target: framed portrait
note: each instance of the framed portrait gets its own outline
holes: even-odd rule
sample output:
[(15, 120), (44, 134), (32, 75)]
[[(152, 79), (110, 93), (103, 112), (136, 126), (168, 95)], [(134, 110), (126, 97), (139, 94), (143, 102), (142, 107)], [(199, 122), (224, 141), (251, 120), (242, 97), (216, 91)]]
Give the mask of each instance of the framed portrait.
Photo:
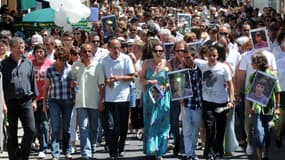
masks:
[(158, 101), (164, 96), (164, 92), (160, 87), (158, 84), (154, 84), (156, 85), (152, 85), (150, 88), (148, 93), (153, 104), (154, 104)]
[(271, 46), (270, 45), (267, 29), (264, 27), (260, 28), (250, 30), (250, 36), (253, 46), (255, 50), (266, 49), (267, 49)]
[(173, 50), (174, 43), (170, 42), (168, 43), (164, 43), (163, 45), (164, 47), (165, 59), (169, 60), (170, 59), (174, 56), (176, 56), (173, 54), (175, 54)]
[(265, 107), (268, 105), (269, 101), (274, 89), (277, 79), (274, 77), (264, 72), (258, 71), (257, 71), (255, 75), (249, 92), (247, 96), (246, 95), (246, 99), (252, 102), (257, 103), (264, 107)]
[(95, 22), (99, 20), (99, 8), (93, 7), (91, 7), (90, 10), (91, 12), (89, 18), (88, 16), (88, 21), (91, 22)]
[(202, 46), (201, 42), (190, 42), (192, 43), (187, 43), (187, 47), (188, 47), (194, 50), (198, 53), (200, 53)]
[(170, 86), (171, 100), (173, 101), (188, 98), (193, 96), (192, 86), (191, 82), (189, 69), (180, 69), (182, 70), (172, 71), (168, 73), (168, 78)]
[(189, 14), (182, 13), (178, 13), (177, 16), (178, 32), (184, 35), (184, 33), (192, 31), (191, 30), (191, 15)]
[(104, 39), (107, 39), (113, 36), (114, 36), (114, 34), (118, 26), (117, 22), (116, 17), (115, 15), (107, 15), (109, 16), (104, 16), (101, 18), (102, 22), (102, 24), (104, 35)]

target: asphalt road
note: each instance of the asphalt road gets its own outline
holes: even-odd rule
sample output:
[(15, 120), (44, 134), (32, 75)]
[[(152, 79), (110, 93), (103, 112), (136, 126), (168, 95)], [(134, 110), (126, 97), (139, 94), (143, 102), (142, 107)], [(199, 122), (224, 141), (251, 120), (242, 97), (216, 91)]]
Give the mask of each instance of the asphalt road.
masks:
[[(123, 157), (119, 159), (126, 160), (146, 160), (151, 158), (145, 156), (142, 151), (143, 145), (142, 146), (142, 141), (136, 139), (133, 134), (128, 134), (125, 153), (124, 157)], [(281, 149), (276, 148), (275, 143), (273, 140), (270, 149), (269, 156), (270, 160), (284, 160), (285, 158), (285, 149), (284, 145)], [(237, 148), (239, 149), (235, 152), (234, 152), (232, 157), (225, 157), (221, 159), (241, 160), (252, 159), (256, 159), (256, 157), (248, 157), (245, 153), (243, 149), (244, 148)], [(97, 151), (95, 154), (97, 160), (101, 160), (108, 159), (109, 157), (108, 153), (104, 151), (104, 149), (103, 145), (99, 146), (98, 145)], [(164, 158), (166, 160), (173, 160), (184, 159), (183, 156), (173, 156), (172, 150), (169, 150), (169, 151)], [(73, 159), (80, 160), (80, 148), (78, 142), (77, 145), (76, 149), (77, 149), (76, 153), (72, 155)], [(2, 152), (4, 153), (0, 153), (0, 160), (7, 160), (8, 158), (7, 152)], [(32, 152), (30, 158), (32, 160), (36, 160), (37, 158), (38, 153), (36, 152)], [(197, 150), (197, 154), (199, 159), (203, 159), (202, 157), (203, 151), (201, 150)], [(46, 155), (46, 159), (51, 159), (50, 149)], [(19, 129), (19, 130), (19, 135), (23, 134), (21, 129)], [(284, 141), (285, 143), (284, 137), (283, 139), (283, 144), (285, 144)], [(64, 159), (63, 155), (62, 158)], [(274, 140), (274, 138), (271, 139)], [(172, 140), (169, 141), (172, 142)]]

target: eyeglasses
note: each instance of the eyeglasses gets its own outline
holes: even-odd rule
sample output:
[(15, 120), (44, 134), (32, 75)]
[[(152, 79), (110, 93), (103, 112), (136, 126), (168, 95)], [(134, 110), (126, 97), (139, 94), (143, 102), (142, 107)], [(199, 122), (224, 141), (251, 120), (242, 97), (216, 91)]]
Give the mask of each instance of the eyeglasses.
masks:
[(8, 36), (0, 36), (0, 39), (8, 39)]
[(160, 53), (164, 52), (164, 50), (153, 50), (154, 53)]
[(100, 40), (92, 40), (94, 41), (90, 41), (93, 43), (100, 43)]
[(75, 35), (80, 35), (82, 33), (72, 33)]
[(229, 34), (225, 32), (219, 32), (220, 35), (224, 35), (227, 36)]
[(92, 50), (83, 50), (80, 52), (87, 53), (92, 53)]
[(121, 48), (124, 49), (122, 48), (127, 48), (127, 45), (122, 45)]
[(182, 49), (180, 50), (175, 50), (175, 52), (184, 52), (186, 51)]

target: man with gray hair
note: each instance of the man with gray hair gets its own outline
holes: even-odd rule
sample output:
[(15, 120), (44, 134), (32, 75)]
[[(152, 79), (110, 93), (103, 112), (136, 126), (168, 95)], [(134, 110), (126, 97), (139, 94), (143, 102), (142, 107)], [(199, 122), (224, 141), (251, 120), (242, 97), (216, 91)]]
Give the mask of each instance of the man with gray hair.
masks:
[[(28, 160), (29, 158), (31, 146), (36, 131), (35, 127), (34, 112), (37, 107), (35, 99), (38, 94), (35, 78), (33, 65), (31, 61), (27, 59), (24, 55), (25, 49), (25, 45), (24, 40), (18, 37), (16, 37), (11, 39), (10, 43), (11, 51), (11, 55), (0, 63), (0, 71), (3, 75), (3, 79), (4, 107), (3, 112), (7, 113), (9, 126), (8, 129), (8, 150), (9, 160)], [(17, 133), (18, 127), (18, 119), (20, 119), (24, 130), (24, 135), (20, 146), (19, 148), (18, 141)]]

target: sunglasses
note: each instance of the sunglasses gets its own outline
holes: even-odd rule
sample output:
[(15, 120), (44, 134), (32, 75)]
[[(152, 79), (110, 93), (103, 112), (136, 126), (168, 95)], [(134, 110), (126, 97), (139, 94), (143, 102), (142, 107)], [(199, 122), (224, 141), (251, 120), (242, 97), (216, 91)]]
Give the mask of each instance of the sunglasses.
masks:
[(94, 41), (90, 41), (93, 43), (100, 43), (100, 40), (92, 40)]
[(92, 50), (83, 50), (80, 52), (87, 53), (92, 53)]
[(175, 50), (175, 52), (184, 52), (186, 51), (182, 49), (180, 50)]
[(160, 53), (164, 52), (164, 50), (153, 50), (154, 53)]
[(219, 32), (220, 35), (225, 35), (225, 36), (229, 34), (225, 32)]

